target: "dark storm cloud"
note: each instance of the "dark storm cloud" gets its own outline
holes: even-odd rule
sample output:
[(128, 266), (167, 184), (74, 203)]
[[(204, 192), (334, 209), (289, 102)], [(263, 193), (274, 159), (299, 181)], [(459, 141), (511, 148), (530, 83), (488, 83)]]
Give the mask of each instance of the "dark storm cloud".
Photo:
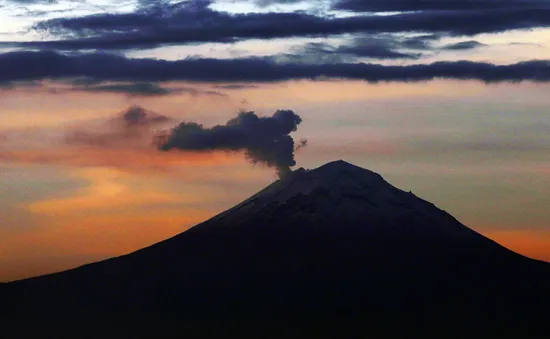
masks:
[(302, 12), (284, 13), (258, 13), (236, 14), (215, 11), (209, 7), (210, 1), (193, 0), (174, 4), (162, 1), (154, 2), (154, 6), (141, 6), (134, 13), (111, 14), (106, 13), (80, 17), (58, 18), (44, 21), (37, 24), (35, 29), (59, 36), (59, 40), (2, 43), (6, 46), (14, 46), (30, 48), (44, 48), (65, 50), (108, 49), (112, 50), (150, 48), (173, 44), (187, 44), (201, 42), (230, 42), (249, 39), (266, 39), (292, 37), (327, 36), (349, 33), (386, 33), (419, 32), (453, 35), (473, 35), (481, 33), (501, 32), (512, 29), (527, 29), (550, 26), (549, 3), (543, 0), (538, 7), (523, 6), (518, 8), (496, 5), (491, 10), (430, 11), (406, 12), (388, 16), (371, 16), (331, 17), (314, 15)]
[[(482, 10), (507, 9), (540, 8), (544, 6), (548, 9), (549, 1), (545, 0), (335, 0), (333, 8), (342, 10), (346, 10), (360, 12), (393, 12), (416, 11), (432, 11), (436, 10), (457, 11)], [(278, 0), (272, 0), (273, 3)]]
[(508, 65), (497, 65), (488, 63), (464, 61), (398, 66), (387, 66), (378, 64), (362, 63), (311, 64), (295, 63), (279, 64), (268, 58), (218, 59), (187, 59), (176, 61), (170, 61), (154, 59), (132, 59), (121, 56), (95, 53), (67, 56), (53, 52), (13, 52), (0, 55), (0, 82), (47, 79), (62, 79), (84, 77), (104, 81), (125, 81), (142, 82), (175, 81), (180, 80), (214, 82), (271, 82), (301, 79), (325, 78), (362, 80), (372, 82), (394, 82), (425, 81), (439, 78), (465, 80), (479, 80), (487, 82), (508, 82), (527, 81), (550, 82), (550, 61), (546, 60), (527, 61)]
[[(247, 159), (254, 163), (261, 163), (276, 169), (279, 176), (282, 177), (289, 172), (291, 167), (296, 164), (294, 158), (295, 144), (293, 139), (289, 134), (297, 130), (298, 125), (302, 122), (301, 118), (291, 110), (278, 110), (270, 117), (260, 117), (253, 112), (242, 112), (235, 118), (230, 120), (224, 125), (218, 125), (211, 128), (206, 128), (196, 123), (190, 122), (182, 122), (166, 135), (162, 135), (157, 138), (159, 149), (165, 151), (174, 149), (206, 152), (218, 150), (227, 151), (245, 151)], [(306, 141), (301, 141), (299, 147), (306, 147)]]

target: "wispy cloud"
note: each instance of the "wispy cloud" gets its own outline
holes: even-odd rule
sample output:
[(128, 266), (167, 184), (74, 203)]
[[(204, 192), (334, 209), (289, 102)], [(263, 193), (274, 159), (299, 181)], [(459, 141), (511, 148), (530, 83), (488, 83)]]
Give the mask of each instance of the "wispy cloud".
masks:
[(145, 146), (150, 139), (153, 132), (152, 128), (165, 125), (173, 119), (166, 116), (152, 112), (138, 106), (133, 106), (123, 112), (118, 116), (110, 120), (95, 128), (86, 127), (74, 128), (68, 132), (65, 142), (71, 145), (92, 146), (102, 148), (124, 147), (137, 148)]
[(183, 89), (171, 88), (166, 88), (154, 83), (123, 83), (121, 84), (96, 84), (73, 87), (72, 90), (85, 92), (108, 93), (118, 93), (130, 96), (160, 96), (169, 95), (181, 92)]

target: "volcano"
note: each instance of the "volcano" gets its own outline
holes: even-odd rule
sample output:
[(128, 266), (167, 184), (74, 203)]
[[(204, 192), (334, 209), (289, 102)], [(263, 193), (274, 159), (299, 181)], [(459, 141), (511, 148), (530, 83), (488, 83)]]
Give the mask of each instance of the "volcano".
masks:
[(238, 205), (174, 237), (130, 254), (63, 272), (0, 285), (3, 332), (14, 337), (175, 337), (252, 337), (259, 338), (320, 337), (349, 338), (430, 335), (445, 337), (515, 336), (525, 338), (547, 335), (550, 304), (550, 264), (530, 259), (513, 252), (468, 228), (444, 211), (410, 193), (394, 187), (377, 174), (342, 161), (335, 161), (313, 170), (296, 170)]

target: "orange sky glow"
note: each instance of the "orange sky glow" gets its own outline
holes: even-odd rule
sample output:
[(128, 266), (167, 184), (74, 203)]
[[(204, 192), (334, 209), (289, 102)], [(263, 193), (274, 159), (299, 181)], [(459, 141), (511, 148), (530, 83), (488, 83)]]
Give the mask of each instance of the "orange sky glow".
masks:
[[(182, 121), (194, 121), (209, 126), (224, 123), (240, 110), (255, 110), (261, 115), (271, 114), (277, 109), (292, 109), (305, 120), (294, 135), (295, 139), (308, 138), (310, 144), (297, 152), (298, 167), (313, 168), (332, 160), (343, 159), (378, 172), (391, 183), (404, 190), (408, 190), (446, 210), (466, 225), (508, 247), (530, 257), (550, 261), (550, 215), (548, 210), (550, 181), (547, 134), (541, 124), (548, 126), (547, 113), (550, 102), (548, 85), (531, 83), (488, 85), (478, 82), (435, 81), (418, 84), (373, 84), (338, 81), (297, 81), (224, 91), (219, 95), (172, 95), (150, 98), (97, 93), (63, 93), (34, 88), (0, 92), (0, 112), (14, 117), (0, 120), (0, 208), (4, 214), (0, 220), (0, 281), (7, 281), (61, 270), (133, 251), (184, 231), (245, 199), (277, 178), (274, 171), (262, 165), (251, 165), (241, 152), (160, 152), (152, 144), (153, 135)], [(129, 134), (112, 121), (134, 104), (170, 118), (166, 125), (142, 128)], [(208, 84), (170, 83), (165, 86), (193, 87), (205, 91), (213, 86)], [(102, 142), (74, 142), (74, 132), (83, 133)]]

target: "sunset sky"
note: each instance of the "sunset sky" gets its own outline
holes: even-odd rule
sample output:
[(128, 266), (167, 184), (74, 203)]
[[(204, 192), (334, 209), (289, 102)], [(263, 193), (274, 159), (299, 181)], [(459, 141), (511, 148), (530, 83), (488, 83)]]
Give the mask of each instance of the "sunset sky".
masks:
[(211, 136), (211, 126), (239, 124), (238, 112), (253, 112), (267, 124), (278, 120), (277, 110), (291, 111), (302, 119), (291, 134), (296, 144), (307, 138), (307, 146), (295, 150), (296, 167), (313, 168), (338, 158), (380, 173), (388, 182), (435, 204), (469, 227), (524, 255), (550, 262), (550, 1), (542, 0), (315, 0), (210, 0), (171, 1), (167, 0), (3, 0), (0, 5), (0, 281), (8, 281), (65, 269), (130, 252), (174, 235), (244, 200), (277, 178), (277, 164), (249, 155), (245, 146), (199, 145), (179, 138), (177, 146), (159, 149), (159, 136), (176, 136), (175, 126), (194, 128), (199, 123), (205, 136)]

